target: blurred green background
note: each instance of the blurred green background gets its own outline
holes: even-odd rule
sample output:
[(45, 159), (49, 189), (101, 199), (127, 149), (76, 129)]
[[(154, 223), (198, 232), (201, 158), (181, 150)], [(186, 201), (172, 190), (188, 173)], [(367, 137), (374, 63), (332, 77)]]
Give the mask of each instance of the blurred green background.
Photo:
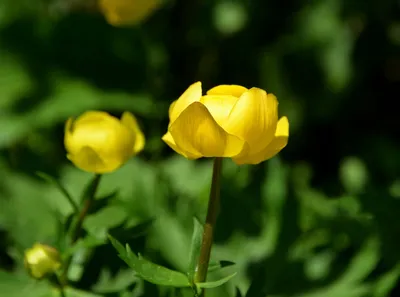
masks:
[[(281, 115), (288, 115), (291, 127), (289, 144), (278, 156), (257, 166), (237, 166), (229, 160), (224, 163), (222, 201), (212, 259), (234, 261), (236, 265), (226, 269), (237, 271), (237, 276), (221, 288), (209, 290), (208, 296), (380, 297), (400, 295), (400, 256), (400, 164), (399, 141), (394, 132), (399, 129), (397, 101), (400, 78), (400, 1), (346, 0), (303, 1), (187, 0), (163, 1), (159, 9), (135, 26), (114, 27), (83, 0), (0, 0), (0, 296), (58, 296), (43, 283), (30, 280), (23, 267), (23, 252), (37, 241), (57, 246), (60, 222), (73, 210), (54, 186), (37, 177), (36, 172), (41, 171), (56, 177), (77, 197), (92, 176), (73, 167), (66, 158), (63, 146), (63, 130), (66, 119), (92, 109), (104, 110), (118, 116), (125, 110), (133, 112), (138, 118), (147, 138), (146, 150), (115, 173), (105, 176), (100, 190), (104, 195), (118, 189), (118, 195), (102, 210), (89, 216), (84, 225), (87, 239), (75, 255), (71, 275), (75, 287), (67, 296), (192, 296), (190, 291), (175, 291), (141, 282), (116, 255), (115, 251), (104, 239), (107, 231), (154, 262), (185, 272), (188, 260), (193, 215), (204, 220), (211, 175), (210, 160), (189, 161), (175, 154), (160, 139), (168, 126), (168, 106), (193, 82), (202, 80), (204, 91), (218, 84), (236, 84), (261, 87), (277, 95)], [(224, 274), (222, 271), (209, 275), (210, 280)], [(141, 229), (151, 219), (149, 226)]]

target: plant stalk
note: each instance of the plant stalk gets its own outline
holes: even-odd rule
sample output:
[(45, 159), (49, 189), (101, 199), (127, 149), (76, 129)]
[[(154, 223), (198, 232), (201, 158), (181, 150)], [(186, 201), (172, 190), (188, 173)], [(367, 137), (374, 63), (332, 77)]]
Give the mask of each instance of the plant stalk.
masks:
[[(220, 184), (222, 165), (222, 158), (214, 158), (213, 170), (212, 181), (209, 200), (207, 213), (206, 220), (203, 233), (202, 241), (198, 263), (195, 276), (195, 283), (201, 283), (206, 281), (207, 274), (213, 240), (213, 236), (219, 209), (220, 199)], [(200, 296), (201, 297), (205, 296), (204, 288)]]
[[(95, 197), (99, 183), (100, 183), (101, 175), (96, 175), (94, 180), (91, 185), (91, 187), (87, 190), (90, 192), (85, 193), (83, 199), (84, 199), (82, 208), (79, 213), (75, 221), (71, 227), (72, 228), (70, 233), (71, 239), (70, 245), (73, 245), (79, 239), (83, 223), (95, 198)], [(67, 283), (67, 276), (69, 268), (72, 262), (72, 255), (66, 261), (64, 267), (63, 272), (61, 276), (61, 283), (66, 286)]]

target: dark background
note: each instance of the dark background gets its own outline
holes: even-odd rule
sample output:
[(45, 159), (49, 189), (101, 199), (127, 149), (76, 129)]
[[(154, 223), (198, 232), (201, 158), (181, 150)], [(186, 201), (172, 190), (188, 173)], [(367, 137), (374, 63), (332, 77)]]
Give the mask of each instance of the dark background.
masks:
[[(399, 140), (394, 133), (399, 130), (397, 102), (400, 77), (400, 1), (346, 1), (342, 0), (304, 1), (185, 0), (167, 1), (139, 24), (118, 28), (107, 23), (102, 14), (78, 1), (59, 0), (45, 1), (1, 0), (0, 7), (0, 268), (7, 272), (0, 274), (0, 285), (11, 290), (13, 281), (29, 282), (22, 277), (21, 252), (37, 241), (55, 245), (57, 217), (54, 208), (65, 217), (71, 210), (55, 188), (34, 175), (41, 170), (59, 179), (77, 195), (91, 176), (72, 167), (66, 159), (63, 144), (63, 126), (67, 118), (91, 109), (105, 110), (117, 116), (127, 109), (137, 116), (147, 139), (146, 150), (119, 171), (105, 177), (102, 192), (120, 188), (119, 196), (99, 214), (94, 214), (85, 226), (88, 233), (115, 228), (121, 232), (131, 230), (120, 222), (127, 220), (136, 223), (155, 217), (156, 221), (145, 235), (135, 238), (133, 250), (143, 252), (154, 261), (179, 270), (185, 269), (193, 215), (204, 217), (211, 167), (207, 160), (188, 161), (176, 155), (160, 139), (168, 126), (168, 107), (191, 83), (201, 80), (204, 91), (218, 84), (238, 84), (248, 87), (258, 86), (278, 96), (280, 115), (287, 115), (290, 122), (289, 144), (277, 157), (258, 166), (236, 166), (227, 159), (224, 172), (223, 201), (217, 229), (215, 259), (236, 261), (239, 274), (222, 289), (211, 290), (209, 296), (233, 296), (237, 285), (244, 296), (330, 296), (334, 297), (371, 296), (399, 296), (400, 258), (399, 254), (400, 170)], [(88, 291), (96, 291), (96, 283), (108, 287), (131, 277), (109, 244), (95, 248), (80, 266), (84, 272), (76, 281), (76, 287)], [(140, 287), (143, 292), (128, 296), (164, 296), (161, 290), (133, 278), (127, 289)], [(98, 276), (101, 270), (112, 273), (102, 283)], [(30, 291), (31, 296), (43, 296)]]

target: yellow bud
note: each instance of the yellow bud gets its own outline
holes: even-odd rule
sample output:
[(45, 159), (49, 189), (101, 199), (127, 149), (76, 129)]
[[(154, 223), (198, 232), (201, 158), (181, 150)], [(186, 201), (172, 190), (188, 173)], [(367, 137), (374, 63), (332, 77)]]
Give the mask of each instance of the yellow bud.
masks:
[(130, 112), (124, 112), (121, 119), (112, 116), (105, 112), (97, 111), (88, 111), (83, 114), (74, 121), (71, 117), (66, 124), (64, 141), (67, 152), (67, 158), (73, 162), (75, 166), (85, 171), (100, 174), (114, 171), (124, 164), (129, 158), (138, 153), (143, 149), (145, 142), (145, 138), (138, 125), (135, 117)]
[(139, 23), (145, 19), (151, 14), (160, 6), (161, 2), (160, 0), (99, 0), (99, 6), (105, 17), (108, 23), (114, 26), (133, 25)]
[(167, 132), (162, 138), (173, 150), (189, 159), (195, 159), (203, 157), (230, 157), (238, 164), (257, 164), (274, 156), (287, 145), (289, 133), (289, 123), (286, 117), (278, 118), (278, 101), (274, 95), (255, 87), (248, 89), (242, 86), (234, 85), (220, 85), (209, 90), (206, 95), (202, 94), (201, 81), (192, 85), (175, 101), (171, 105), (169, 111), (170, 121)]
[(39, 243), (35, 243), (33, 247), (25, 251), (24, 260), (25, 265), (27, 269), (31, 276), (37, 279), (40, 279), (49, 274), (53, 273), (61, 267), (61, 259), (59, 253), (55, 248), (45, 245)]

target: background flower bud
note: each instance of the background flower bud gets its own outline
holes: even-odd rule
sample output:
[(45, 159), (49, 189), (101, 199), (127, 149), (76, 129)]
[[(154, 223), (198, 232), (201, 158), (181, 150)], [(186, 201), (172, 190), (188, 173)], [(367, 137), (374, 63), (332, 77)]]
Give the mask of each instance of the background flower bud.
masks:
[(45, 245), (37, 243), (31, 248), (26, 250), (24, 256), (24, 262), (27, 269), (31, 276), (37, 279), (40, 279), (49, 274), (53, 273), (61, 267), (61, 260), (59, 252), (55, 248)]
[(103, 13), (108, 23), (114, 26), (134, 25), (142, 21), (152, 14), (154, 10), (160, 6), (161, 2), (160, 0), (99, 0), (99, 6)]
[(180, 154), (190, 159), (195, 159), (203, 157), (230, 157), (238, 164), (257, 164), (274, 156), (287, 145), (289, 130), (288, 118), (284, 117), (278, 120), (278, 102), (274, 94), (267, 94), (264, 90), (257, 88), (248, 89), (237, 85), (220, 85), (208, 91), (206, 95), (202, 96), (201, 82), (197, 82), (189, 87), (180, 98), (171, 104), (169, 111), (170, 122), (167, 133), (163, 136), (163, 140), (173, 149)]
[(86, 171), (96, 173), (105, 173), (114, 171), (124, 164), (128, 159), (142, 150), (145, 143), (145, 138), (139, 127), (135, 118), (131, 113), (125, 112), (120, 119), (112, 116), (105, 112), (97, 111), (88, 111), (83, 114), (74, 121), (70, 118), (66, 123), (64, 140), (68, 158), (79, 168)]

